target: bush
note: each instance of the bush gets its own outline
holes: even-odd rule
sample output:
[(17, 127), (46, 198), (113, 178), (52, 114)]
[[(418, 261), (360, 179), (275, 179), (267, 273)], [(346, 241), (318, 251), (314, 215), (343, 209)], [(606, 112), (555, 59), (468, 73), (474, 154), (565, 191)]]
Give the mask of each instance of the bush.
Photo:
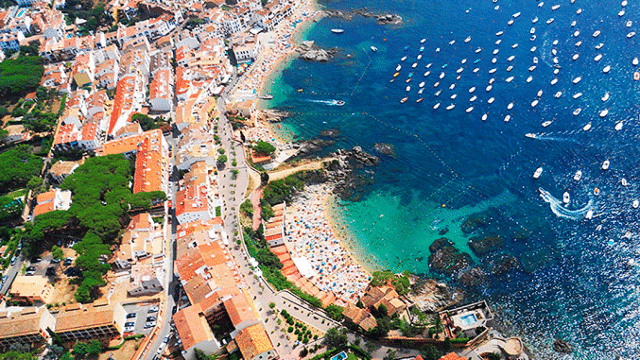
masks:
[(294, 330), (293, 326), (289, 326), (287, 330), (287, 332), (292, 333)]

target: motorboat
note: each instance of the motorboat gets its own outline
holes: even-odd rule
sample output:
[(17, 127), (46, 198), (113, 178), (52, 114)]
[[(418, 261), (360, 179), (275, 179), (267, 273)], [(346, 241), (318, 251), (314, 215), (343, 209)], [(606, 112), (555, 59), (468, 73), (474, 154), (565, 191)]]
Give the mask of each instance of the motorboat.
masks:
[(401, 103), (405, 103), (408, 99), (408, 97), (405, 97), (401, 99), (400, 102)]
[(433, 108), (435, 110), (436, 110), (440, 107), (441, 103), (436, 103)]
[(639, 207), (640, 203), (638, 200), (634, 200), (632, 204), (632, 206), (635, 210), (636, 209)]
[(549, 121), (546, 121), (542, 123), (542, 127), (546, 127), (545, 128), (551, 125), (552, 121), (548, 120)]
[(440, 79), (443, 79), (445, 76), (445, 72), (441, 72), (439, 76)]
[(465, 43), (469, 43), (471, 40), (471, 36), (468, 36), (464, 41)]
[(568, 204), (570, 201), (570, 194), (568, 192), (564, 192), (563, 197), (563, 202), (564, 204)]
[(473, 111), (474, 107), (472, 106), (466, 109), (466, 113), (471, 113)]
[(634, 72), (633, 79), (636, 81), (640, 80), (640, 73), (638, 72)]
[(491, 78), (488, 82), (489, 84), (493, 84), (495, 82), (495, 78)]
[(474, 74), (479, 72), (480, 70), (480, 68), (474, 68), (474, 70), (472, 71)]
[(531, 51), (532, 53), (536, 51), (538, 49), (536, 48), (538, 47), (534, 46), (530, 49), (530, 53)]
[(578, 108), (574, 110), (573, 113), (574, 116), (578, 116), (580, 113), (582, 109), (580, 108)]
[(554, 78), (550, 83), (552, 84), (550, 85), (554, 85), (558, 82), (558, 78)]
[(418, 64), (416, 61), (415, 63), (413, 63), (411, 67), (414, 68), (416, 68)]
[(579, 92), (573, 95), (574, 100), (575, 99), (577, 99), (583, 95), (581, 92)]
[(543, 168), (542, 167), (538, 167), (535, 171), (533, 175), (534, 180), (535, 179), (538, 179), (541, 175), (543, 171)]
[(603, 109), (605, 110), (602, 110), (599, 114), (600, 117), (606, 117), (609, 111), (608, 109)]
[(627, 180), (624, 178), (622, 178), (621, 181), (621, 185), (626, 187), (628, 184)]
[(537, 15), (532, 21), (533, 24), (537, 23), (539, 19), (538, 19)]
[(559, 41), (557, 40), (558, 39), (554, 40), (552, 44), (553, 46), (557, 46)]
[(422, 97), (418, 99), (417, 98), (416, 103), (419, 103), (423, 101), (423, 98)]
[(592, 126), (590, 121), (589, 123), (588, 123), (583, 127), (583, 131), (585, 131), (585, 132), (590, 130)]
[(551, 24), (554, 20), (554, 18), (551, 18), (546, 21), (547, 24)]
[(514, 18), (518, 18), (521, 14), (521, 12), (517, 12), (513, 14), (512, 17)]
[(554, 49), (552, 49), (552, 53), (555, 57), (557, 55), (557, 51), (554, 47)]
[(482, 121), (486, 121), (488, 117), (488, 114), (486, 113), (482, 115), (481, 119)]
[(494, 57), (494, 59), (493, 57), (491, 61), (493, 65), (494, 64), (497, 62), (497, 58)]
[(638, 58), (636, 57), (632, 60), (632, 64), (633, 66), (637, 66), (639, 62)]
[(411, 90), (411, 86), (407, 86), (406, 89), (407, 93), (408, 92)]
[(558, 10), (556, 9), (560, 8), (561, 5), (559, 4), (555, 5), (553, 5), (551, 9), (554, 10)]
[(499, 53), (499, 49), (494, 49), (493, 54), (493, 55), (497, 55)]
[(508, 22), (508, 25), (511, 26), (514, 22), (513, 18), (512, 20), (511, 18)]
[(600, 30), (596, 30), (593, 34), (592, 36), (595, 38), (596, 38), (600, 35), (601, 31)]
[(612, 66), (608, 65), (604, 67), (603, 72), (604, 74), (605, 72), (605, 74), (610, 72), (611, 68), (611, 67)]
[(500, 31), (498, 32), (494, 35), (499, 36), (503, 35), (504, 31)]
[(593, 191), (594, 195), (598, 196), (600, 193), (600, 189), (597, 187), (593, 189), (595, 190)]
[(501, 39), (497, 39), (499, 40), (495, 41), (495, 45), (500, 45), (502, 41)]
[(635, 34), (635, 32), (631, 32), (626, 35), (628, 39), (629, 38), (632, 38)]
[(453, 94), (450, 96), (451, 100), (455, 100), (456, 99), (458, 95), (457, 94)]
[(576, 12), (576, 14), (580, 15), (582, 13), (582, 9), (578, 9)]
[(507, 58), (508, 63), (509, 62), (513, 61), (515, 58), (515, 56), (513, 55)]
[(489, 70), (489, 74), (492, 74), (496, 72), (497, 70), (498, 69), (494, 68)]
[(508, 104), (507, 109), (508, 110), (512, 110), (514, 106), (514, 102), (512, 102)]
[(532, 101), (531, 105), (532, 107), (536, 107), (538, 105), (539, 101), (538, 99), (534, 99), (536, 100)]
[(601, 60), (603, 56), (601, 55), (603, 54), (599, 54), (594, 57), (594, 61), (597, 62)]
[(434, 85), (434, 88), (437, 88), (440, 84), (439, 80), (438, 82), (434, 83), (433, 87)]
[(599, 44), (595, 46), (596, 51), (597, 50), (600, 50), (604, 45), (604, 43), (599, 43)]
[(532, 27), (530, 30), (530, 34), (535, 34), (535, 27)]
[(446, 109), (448, 111), (449, 111), (455, 108), (455, 104), (451, 104), (447, 106)]
[(528, 68), (529, 72), (533, 72), (536, 68), (538, 66), (533, 65)]
[(537, 137), (536, 134), (532, 133), (528, 133), (524, 135), (526, 136), (524, 137), (531, 138), (535, 139)]
[(530, 83), (533, 79), (532, 75), (531, 77), (530, 75), (526, 80), (527, 83)]
[(579, 76), (573, 79), (573, 84), (576, 84), (580, 82), (582, 78), (583, 77)]
[(604, 102), (606, 102), (610, 97), (609, 91), (608, 93), (607, 91), (601, 99)]
[(426, 40), (426, 38), (424, 38), (420, 40), (420, 43), (424, 43)]
[(429, 69), (432, 65), (432, 63), (428, 63), (425, 67), (427, 69)]
[(425, 88), (421, 88), (420, 90), (419, 88), (418, 94), (421, 95), (423, 93), (424, 89)]
[(424, 55), (420, 54), (417, 56), (417, 60), (421, 60), (423, 56)]
[(539, 9), (540, 8), (544, 5), (544, 2), (540, 2), (538, 5)]
[(427, 71), (424, 73), (424, 77), (428, 77), (430, 75), (431, 71)]
[(467, 59), (465, 58), (461, 60), (461, 64), (465, 64), (467, 61)]
[(530, 41), (535, 41), (537, 37), (536, 35), (532, 35), (530, 39)]
[(475, 50), (476, 55), (477, 54), (481, 52), (482, 50), (482, 48), (479, 48)]
[(505, 122), (509, 122), (511, 118), (511, 114), (510, 116), (509, 114), (505, 116), (504, 121)]
[(581, 179), (582, 175), (582, 171), (580, 170), (578, 170), (575, 174), (573, 178), (575, 182), (576, 181), (579, 181)]
[(618, 16), (620, 17), (624, 16), (625, 12), (624, 8), (623, 11), (622, 9), (619, 13), (618, 11)]
[(562, 94), (562, 93), (563, 92), (559, 91), (555, 93), (554, 96), (556, 98), (560, 98)]
[(460, 67), (462, 68), (457, 69), (456, 72), (458, 74), (462, 73), (464, 69), (465, 68)]
[(608, 159), (603, 162), (602, 167), (603, 170), (607, 170), (609, 168), (610, 164), (609, 160)]
[(370, 48), (373, 52), (377, 52), (378, 50), (379, 49), (374, 46), (371, 46)]
[(621, 130), (623, 126), (623, 122), (622, 121), (618, 123), (617, 123), (614, 128), (616, 131), (620, 131)]
[(508, 66), (506, 70), (507, 72), (511, 72), (513, 68), (513, 66), (511, 65), (509, 66)]
[(401, 65), (397, 65), (396, 69), (395, 69), (397, 72), (401, 70), (402, 66)]
[(507, 83), (510, 83), (512, 80), (513, 82), (514, 76), (511, 76), (509, 77), (505, 80)]
[(576, 47), (580, 47), (582, 43), (582, 41), (580, 40), (576, 42), (575, 45)]
[(407, 56), (403, 56), (401, 59), (402, 63), (403, 62), (407, 59)]
[(495, 100), (495, 99), (496, 98), (492, 97), (488, 99), (487, 102), (488, 104), (492, 104)]
[(621, 4), (621, 6), (625, 7), (626, 5), (627, 7), (627, 0), (623, 0)]
[(575, 54), (572, 56), (572, 60), (576, 61), (579, 57), (579, 54)]
[(557, 68), (555, 68), (553, 72), (554, 75), (558, 75), (559, 73), (559, 69)]
[(475, 102), (477, 98), (477, 96), (475, 95), (471, 97), (469, 101), (471, 102)]
[(586, 214), (585, 217), (588, 220), (592, 219), (593, 215), (593, 210), (589, 209)]
[(330, 30), (332, 31), (330, 32), (337, 34), (342, 34), (344, 31), (344, 29), (341, 29), (335, 28)]
[(475, 92), (476, 88), (477, 87), (471, 87), (468, 91), (470, 94), (474, 92)]
[(573, 35), (575, 36), (573, 37), (578, 37), (580, 35), (580, 31), (578, 30), (576, 30)]
[(452, 90), (456, 87), (456, 84), (454, 83), (450, 85), (449, 89)]
[(533, 63), (536, 64), (538, 64), (538, 60), (539, 61), (537, 57), (534, 57), (533, 59)]
[(457, 40), (451, 40), (449, 43), (449, 45), (454, 45), (456, 41)]
[(577, 22), (576, 20), (572, 21), (571, 26), (571, 27), (575, 27), (577, 23)]
[(424, 80), (423, 83), (422, 81), (419, 85), (420, 88), (423, 88), (425, 84)]

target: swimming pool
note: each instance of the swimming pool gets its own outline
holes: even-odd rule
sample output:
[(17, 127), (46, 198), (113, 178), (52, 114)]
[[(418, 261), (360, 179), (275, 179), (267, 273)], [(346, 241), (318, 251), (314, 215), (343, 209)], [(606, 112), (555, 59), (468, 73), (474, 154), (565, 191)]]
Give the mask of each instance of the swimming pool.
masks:
[(16, 17), (18, 18), (22, 17), (22, 14), (23, 16), (26, 10), (24, 9), (20, 9), (17, 14)]
[(347, 358), (347, 354), (343, 351), (338, 354), (330, 358), (330, 360), (343, 360)]
[(477, 322), (478, 321), (475, 315), (476, 314), (468, 314), (461, 317), (460, 320), (463, 326), (468, 326)]

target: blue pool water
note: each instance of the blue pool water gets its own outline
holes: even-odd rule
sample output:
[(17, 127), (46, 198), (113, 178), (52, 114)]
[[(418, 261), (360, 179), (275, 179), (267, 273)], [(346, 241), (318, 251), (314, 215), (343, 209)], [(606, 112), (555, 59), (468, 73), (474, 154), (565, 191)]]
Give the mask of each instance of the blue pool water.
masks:
[[(324, 7), (345, 10), (366, 7), (373, 12), (396, 12), (405, 19), (401, 26), (379, 26), (374, 19), (356, 16), (350, 21), (330, 17), (317, 22), (303, 37), (325, 48), (339, 47), (342, 51), (328, 63), (311, 63), (295, 60), (274, 78), (270, 91), (275, 98), (266, 105), (290, 111), (293, 115), (282, 123), (284, 129), (307, 139), (334, 127), (342, 132), (334, 148), (359, 145), (372, 153), (375, 142), (389, 143), (396, 149), (393, 156), (382, 155), (370, 185), (366, 185), (350, 201), (341, 201), (335, 210), (361, 260), (372, 267), (405, 270), (442, 278), (467, 290), (468, 300), (487, 299), (495, 309), (499, 328), (507, 335), (521, 335), (538, 359), (561, 359), (551, 348), (554, 338), (563, 338), (575, 346), (574, 359), (601, 359), (640, 357), (640, 303), (637, 266), (640, 254), (639, 211), (631, 206), (634, 199), (640, 199), (639, 141), (640, 82), (633, 81), (633, 58), (640, 55), (638, 46), (640, 3), (630, 2), (622, 17), (620, 1), (552, 1), (538, 7), (542, 1), (486, 1), (344, 0), (321, 2)], [(488, 275), (485, 284), (469, 288), (458, 281), (458, 274), (447, 276), (429, 271), (429, 245), (442, 236), (450, 240)], [(468, 244), (470, 239), (488, 236), (501, 237), (502, 245), (486, 254), (475, 254)], [(470, 218), (482, 220), (472, 232), (465, 232), (460, 226)], [(503, 269), (503, 257), (513, 258), (515, 269)], [(562, 205), (563, 192), (570, 193), (570, 204)], [(537, 181), (532, 176), (538, 166), (544, 169)], [(584, 173), (580, 181), (572, 180), (577, 169)], [(611, 161), (608, 171), (600, 169), (605, 159)], [(390, 82), (399, 64), (403, 66), (394, 82)], [(344, 34), (332, 34), (330, 28), (343, 28)], [(556, 55), (560, 73), (553, 74)], [(344, 100), (345, 106), (334, 106), (334, 100)], [(589, 209), (594, 213), (591, 220), (584, 219)], [(600, 99), (608, 92), (611, 96), (605, 103)], [(541, 198), (539, 187), (550, 193)], [(404, 82), (413, 71), (411, 83)], [(425, 90), (418, 94), (422, 80)], [(592, 195), (597, 186), (601, 195)]]
[(473, 324), (477, 322), (477, 319), (475, 315), (473, 314), (469, 314), (461, 317), (461, 321), (463, 326), (467, 326)]
[(347, 356), (345, 352), (343, 351), (338, 354), (332, 357), (331, 356), (331, 360), (343, 360), (347, 358)]

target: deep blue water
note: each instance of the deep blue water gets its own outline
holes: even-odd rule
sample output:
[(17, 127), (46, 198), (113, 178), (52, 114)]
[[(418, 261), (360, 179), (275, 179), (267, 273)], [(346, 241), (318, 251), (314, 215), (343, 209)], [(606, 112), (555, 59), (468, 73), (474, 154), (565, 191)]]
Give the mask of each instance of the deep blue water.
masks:
[[(640, 354), (640, 305), (638, 289), (638, 213), (632, 206), (633, 199), (640, 198), (638, 160), (640, 82), (633, 81), (633, 57), (640, 57), (639, 3), (630, 2), (623, 17), (617, 15), (622, 8), (619, 1), (557, 1), (538, 6), (542, 1), (429, 1), (363, 1), (345, 0), (320, 3), (327, 8), (347, 10), (366, 6), (370, 11), (399, 13), (405, 21), (401, 26), (377, 26), (374, 20), (357, 16), (350, 21), (327, 17), (313, 26), (304, 37), (326, 48), (337, 46), (342, 52), (329, 63), (308, 63), (296, 59), (275, 79), (271, 90), (276, 98), (267, 105), (289, 110), (293, 113), (283, 126), (304, 138), (310, 138), (327, 129), (338, 128), (342, 133), (335, 147), (361, 146), (371, 153), (376, 142), (393, 144), (395, 156), (382, 156), (382, 163), (374, 169), (374, 184), (364, 188), (355, 201), (345, 201), (337, 208), (362, 260), (373, 266), (428, 274), (428, 248), (443, 230), (459, 250), (466, 252), (489, 274), (485, 285), (468, 289), (469, 298), (486, 298), (497, 310), (502, 329), (508, 334), (522, 335), (539, 359), (562, 358), (550, 350), (554, 337), (564, 338), (575, 346), (574, 359), (637, 358)], [(505, 246), (481, 258), (466, 245), (472, 236), (502, 235)], [(494, 271), (502, 256), (515, 256), (521, 264), (518, 271), (503, 273)], [(469, 218), (483, 217), (487, 224), (468, 235), (459, 226)], [(539, 195), (539, 186), (552, 193), (553, 210)], [(567, 207), (556, 203), (566, 190), (572, 198)], [(552, 49), (556, 49), (559, 74), (555, 76)], [(330, 100), (345, 100), (343, 107), (328, 105)], [(391, 83), (397, 64), (403, 65), (398, 77)], [(544, 169), (537, 181), (532, 176), (538, 166)], [(344, 28), (342, 35), (331, 34), (330, 28)], [(584, 174), (579, 182), (572, 179), (578, 169)], [(611, 166), (605, 172), (600, 166), (608, 158)], [(509, 27), (508, 23), (515, 12), (522, 12)], [(587, 209), (594, 211), (593, 219), (585, 220)], [(539, 59), (536, 70), (530, 71), (534, 57)], [(418, 95), (419, 83), (425, 81), (423, 95)], [(607, 102), (600, 100), (607, 91), (611, 97)], [(639, 33), (630, 39), (625, 36), (633, 30)], [(614, 126), (623, 120), (622, 130), (616, 131)], [(608, 74), (602, 73), (606, 64), (612, 67)], [(604, 118), (598, 115), (603, 109), (610, 111)], [(583, 110), (576, 117), (571, 113), (579, 107)], [(592, 128), (585, 132), (582, 127), (591, 122)], [(604, 55), (599, 62), (593, 60), (598, 53)], [(582, 79), (577, 85), (571, 81), (580, 75)], [(444, 109), (450, 104), (457, 105), (450, 112)], [(629, 182), (627, 187), (620, 185), (623, 177)], [(524, 136), (528, 133), (536, 134), (535, 140)], [(492, 90), (485, 89), (493, 77)], [(412, 82), (404, 82), (412, 71)], [(601, 195), (592, 195), (597, 186)], [(537, 38), (531, 40), (533, 26)], [(551, 5), (562, 5), (553, 12)], [(601, 29), (597, 39), (591, 35)]]

